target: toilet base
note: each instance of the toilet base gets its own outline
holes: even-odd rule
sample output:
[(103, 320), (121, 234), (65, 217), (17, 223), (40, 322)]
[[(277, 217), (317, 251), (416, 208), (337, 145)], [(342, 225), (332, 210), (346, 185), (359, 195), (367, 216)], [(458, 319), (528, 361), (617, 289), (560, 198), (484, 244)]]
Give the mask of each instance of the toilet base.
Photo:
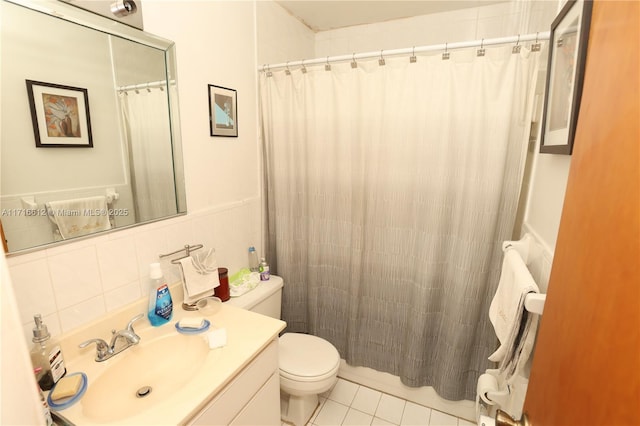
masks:
[(317, 394), (305, 395), (301, 396), (291, 395), (281, 391), (281, 399), (284, 398), (281, 402), (281, 419), (285, 422), (290, 423), (296, 426), (305, 426), (310, 419), (318, 405), (319, 400)]

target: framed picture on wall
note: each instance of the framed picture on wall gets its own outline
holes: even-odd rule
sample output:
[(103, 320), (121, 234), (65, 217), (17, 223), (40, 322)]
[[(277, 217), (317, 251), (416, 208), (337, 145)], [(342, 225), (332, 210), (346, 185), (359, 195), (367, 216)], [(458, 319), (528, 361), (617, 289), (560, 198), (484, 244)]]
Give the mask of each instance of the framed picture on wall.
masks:
[(30, 80), (26, 80), (27, 89), (35, 139), (36, 147), (93, 147), (87, 89)]
[(592, 6), (592, 0), (568, 0), (563, 8), (552, 24), (550, 36), (548, 69), (547, 76), (540, 148), (540, 153), (550, 153), (571, 155), (581, 98)]
[(210, 132), (210, 136), (238, 137), (237, 108), (237, 94), (236, 90), (214, 85), (208, 85)]

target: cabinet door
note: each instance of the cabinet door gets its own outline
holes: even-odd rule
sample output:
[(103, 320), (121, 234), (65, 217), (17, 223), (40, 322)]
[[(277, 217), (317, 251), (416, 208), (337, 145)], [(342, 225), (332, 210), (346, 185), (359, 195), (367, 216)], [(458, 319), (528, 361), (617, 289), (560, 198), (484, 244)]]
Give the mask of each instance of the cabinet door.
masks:
[(231, 423), (231, 425), (238, 426), (247, 426), (268, 425), (277, 426), (281, 425), (280, 412), (279, 372), (275, 372), (271, 377)]
[[(206, 407), (186, 424), (197, 426), (226, 425), (232, 421), (264, 386), (274, 373), (279, 377), (278, 358), (278, 342), (276, 338), (269, 345), (216, 396), (208, 403)], [(279, 388), (275, 393), (279, 399)], [(279, 414), (279, 400), (277, 405)]]

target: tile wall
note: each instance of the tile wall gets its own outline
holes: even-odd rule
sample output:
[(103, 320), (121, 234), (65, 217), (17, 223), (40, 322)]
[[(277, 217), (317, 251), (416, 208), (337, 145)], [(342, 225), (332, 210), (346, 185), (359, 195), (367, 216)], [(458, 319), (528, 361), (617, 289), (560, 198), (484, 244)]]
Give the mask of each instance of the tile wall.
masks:
[[(252, 198), (186, 215), (133, 228), (117, 231), (86, 239), (7, 258), (25, 337), (31, 341), (34, 313), (41, 313), (52, 335), (58, 335), (88, 323), (102, 315), (147, 296), (148, 264), (159, 261), (159, 254), (175, 251), (187, 244), (202, 244), (206, 247), (215, 248), (218, 265), (226, 267), (232, 273), (247, 265), (247, 246), (254, 245), (260, 252), (262, 245), (260, 226), (261, 214), (259, 198)], [(162, 264), (165, 275), (170, 283), (179, 281), (178, 270), (167, 259)]]

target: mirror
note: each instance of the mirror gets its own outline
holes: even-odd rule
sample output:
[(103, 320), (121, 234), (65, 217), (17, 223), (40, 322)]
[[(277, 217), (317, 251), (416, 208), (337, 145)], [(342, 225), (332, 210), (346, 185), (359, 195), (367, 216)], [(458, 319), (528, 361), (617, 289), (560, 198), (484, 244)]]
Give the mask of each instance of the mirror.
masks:
[(61, 2), (46, 0), (1, 0), (1, 80), (0, 199), (1, 221), (9, 252), (14, 253), (101, 232), (106, 232), (186, 213), (184, 178), (177, 103), (175, 48), (172, 42)]

